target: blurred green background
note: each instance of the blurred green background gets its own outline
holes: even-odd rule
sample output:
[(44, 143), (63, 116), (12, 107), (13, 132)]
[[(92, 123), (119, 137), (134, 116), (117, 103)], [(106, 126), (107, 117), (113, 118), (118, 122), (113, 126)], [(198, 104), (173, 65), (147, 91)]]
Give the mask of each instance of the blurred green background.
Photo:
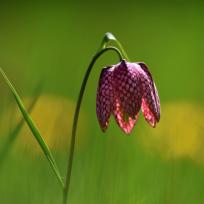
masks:
[[(204, 123), (204, 99), (203, 88), (204, 62), (203, 58), (204, 48), (203, 38), (204, 34), (204, 4), (200, 1), (173, 1), (169, 3), (148, 1), (116, 2), (104, 1), (92, 3), (83, 1), (55, 2), (44, 3), (35, 1), (12, 3), (0, 3), (0, 64), (16, 87), (28, 107), (34, 96), (36, 87), (43, 80), (43, 89), (33, 110), (32, 115), (50, 147), (59, 165), (61, 173), (65, 177), (73, 112), (83, 76), (92, 57), (100, 45), (103, 36), (107, 31), (111, 32), (120, 40), (132, 61), (144, 61), (149, 67), (152, 73), (160, 95), (162, 112), (161, 120), (156, 129), (151, 129), (141, 116), (131, 136), (124, 135), (112, 119), (107, 133), (102, 133), (99, 127), (95, 112), (96, 89), (101, 68), (107, 65), (118, 63), (117, 55), (110, 52), (106, 54), (97, 62), (89, 80), (81, 111), (77, 140), (77, 144), (69, 199), (71, 204), (165, 204), (183, 204), (204, 203), (204, 197), (203, 191), (204, 185)], [(61, 203), (62, 196), (59, 185), (46, 160), (27, 127), (25, 125), (3, 160), (0, 160), (0, 203), (5, 204), (21, 203), (32, 204), (36, 203), (47, 204)], [(1, 99), (0, 104), (0, 153), (5, 146), (9, 133), (13, 130), (20, 119), (14, 100), (1, 77), (0, 84)]]

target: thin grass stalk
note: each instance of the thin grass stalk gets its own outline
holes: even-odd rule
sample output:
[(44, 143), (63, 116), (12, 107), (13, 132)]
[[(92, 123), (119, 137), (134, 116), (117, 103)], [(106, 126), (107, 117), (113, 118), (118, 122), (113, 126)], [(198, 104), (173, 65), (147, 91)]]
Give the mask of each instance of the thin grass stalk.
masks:
[[(7, 155), (8, 155), (9, 151), (16, 140), (18, 135), (22, 128), (25, 121), (23, 117), (18, 123), (14, 129), (10, 132), (6, 141), (3, 147), (0, 152), (0, 167), (1, 167)], [(35, 106), (39, 98), (41, 92), (42, 86), (41, 82), (37, 87), (35, 91), (35, 95), (30, 104), (27, 110), (28, 113), (30, 114)]]
[(26, 122), (33, 134), (38, 143), (47, 159), (56, 177), (62, 188), (64, 188), (64, 184), (60, 175), (57, 165), (51, 152), (49, 148), (42, 137), (40, 132), (30, 116), (26, 110), (24, 106), (20, 97), (14, 87), (11, 83), (8, 78), (4, 72), (2, 68), (0, 68), (0, 72), (13, 95), (20, 110)]

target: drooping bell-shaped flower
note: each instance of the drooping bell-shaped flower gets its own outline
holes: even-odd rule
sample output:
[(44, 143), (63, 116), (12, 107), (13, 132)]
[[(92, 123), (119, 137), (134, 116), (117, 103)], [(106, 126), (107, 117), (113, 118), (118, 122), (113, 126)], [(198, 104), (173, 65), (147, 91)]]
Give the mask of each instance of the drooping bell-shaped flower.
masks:
[(148, 123), (153, 127), (155, 127), (160, 118), (160, 103), (157, 90), (154, 82), (150, 72), (147, 67), (144, 63), (130, 63), (124, 60), (122, 60), (119, 64), (113, 65), (109, 67), (104, 68), (101, 73), (98, 86), (96, 103), (97, 115), (101, 129), (104, 131), (107, 129), (109, 123), (109, 119), (112, 113), (114, 116), (116, 121), (122, 130), (126, 133), (130, 133), (134, 126), (137, 121), (140, 108), (144, 116)]

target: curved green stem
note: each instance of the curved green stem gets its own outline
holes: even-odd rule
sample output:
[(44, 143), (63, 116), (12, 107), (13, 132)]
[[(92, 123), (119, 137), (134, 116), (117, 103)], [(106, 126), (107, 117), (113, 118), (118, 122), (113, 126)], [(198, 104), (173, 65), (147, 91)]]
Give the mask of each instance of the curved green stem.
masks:
[(28, 113), (27, 112), (20, 98), (20, 97), (15, 89), (4, 72), (2, 68), (0, 68), (0, 72), (2, 75), (6, 83), (10, 89), (12, 93), (13, 94), (19, 108), (25, 120), (28, 125), (34, 136), (41, 148), (49, 163), (60, 184), (62, 188), (64, 188), (64, 184), (60, 175), (57, 165), (49, 148), (45, 142), (38, 129), (32, 120), (32, 119)]
[(116, 41), (115, 41), (119, 49), (123, 54), (124, 58), (128, 60), (126, 61), (130, 61), (130, 60), (122, 45), (123, 44), (119, 43), (121, 42), (116, 39)]
[(122, 55), (118, 49), (114, 47), (106, 47), (104, 48), (98, 52), (96, 54), (92, 59), (85, 74), (81, 87), (77, 102), (77, 105), (75, 111), (73, 124), (72, 129), (71, 144), (70, 148), (69, 155), (68, 165), (66, 178), (65, 182), (65, 186), (63, 194), (63, 203), (65, 204), (67, 203), (69, 190), (71, 177), (73, 161), (74, 153), (75, 150), (76, 134), (78, 120), (81, 104), (86, 86), (90, 73), (96, 61), (101, 55), (107, 51), (111, 50), (116, 52), (118, 55), (121, 62), (122, 58)]
[(127, 59), (126, 60), (130, 61), (130, 60), (121, 43), (120, 42), (112, 33), (108, 32), (105, 34), (100, 47), (100, 50), (106, 47), (107, 47), (108, 43), (112, 41), (116, 43), (117, 46), (121, 52), (123, 56), (123, 58)]

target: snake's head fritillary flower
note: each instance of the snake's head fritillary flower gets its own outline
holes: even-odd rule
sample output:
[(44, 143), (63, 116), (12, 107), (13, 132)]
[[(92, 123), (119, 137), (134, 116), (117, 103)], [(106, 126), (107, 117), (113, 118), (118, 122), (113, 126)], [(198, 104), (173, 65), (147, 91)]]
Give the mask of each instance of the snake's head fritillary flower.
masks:
[(113, 65), (109, 67), (104, 68), (101, 73), (98, 86), (96, 103), (97, 115), (100, 126), (104, 132), (107, 128), (109, 123), (109, 119), (112, 113), (114, 116), (116, 121), (122, 130), (127, 134), (131, 132), (133, 128), (137, 121), (140, 108), (144, 116), (148, 123), (153, 127), (155, 127), (160, 118), (160, 103), (158, 93), (154, 82), (152, 76), (147, 67), (144, 63), (132, 63), (122, 60), (119, 64)]

